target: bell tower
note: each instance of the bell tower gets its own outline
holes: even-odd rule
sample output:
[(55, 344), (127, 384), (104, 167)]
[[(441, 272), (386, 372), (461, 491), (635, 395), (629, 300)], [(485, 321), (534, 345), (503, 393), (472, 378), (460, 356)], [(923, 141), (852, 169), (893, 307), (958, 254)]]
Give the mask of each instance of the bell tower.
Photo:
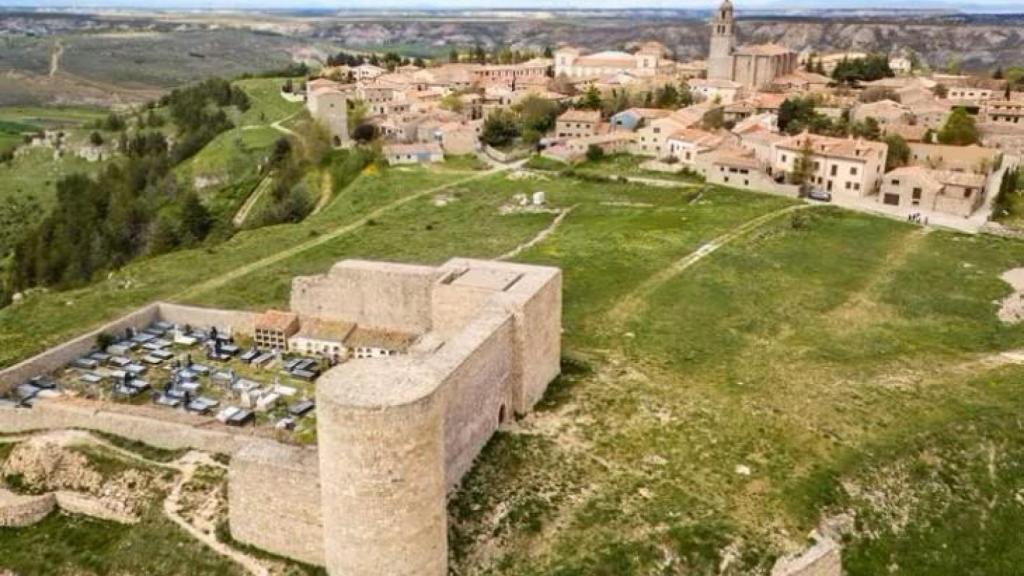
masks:
[(733, 80), (733, 59), (732, 55), (736, 45), (734, 10), (731, 0), (724, 0), (709, 23), (712, 28), (708, 61), (708, 79)]

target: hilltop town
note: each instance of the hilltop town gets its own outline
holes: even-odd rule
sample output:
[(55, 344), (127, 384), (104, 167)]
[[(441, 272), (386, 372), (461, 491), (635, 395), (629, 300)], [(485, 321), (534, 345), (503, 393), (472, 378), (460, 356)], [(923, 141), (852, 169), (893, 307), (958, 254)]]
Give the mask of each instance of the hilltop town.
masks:
[[(792, 576), (1013, 573), (1021, 562), (1023, 432), (1018, 422), (1024, 369), (1024, 69), (935, 67), (909, 49), (822, 51), (744, 33), (743, 5), (723, 0), (707, 18), (707, 44), (691, 59), (651, 37), (600, 46), (565, 43), (493, 47), (467, 41), (426, 56), (308, 44), (270, 71), (204, 79), (165, 91), (138, 88), (115, 108), (0, 106), (0, 576), (61, 573), (387, 576), (704, 574)], [(73, 45), (57, 39), (49, 56), (53, 82), (84, 82), (61, 68)], [(232, 14), (179, 16), (186, 37), (211, 21), (247, 20)], [(7, 24), (46, 37), (49, 18), (18, 17)], [(104, 38), (130, 41), (103, 19), (80, 18)], [(88, 80), (94, 95), (116, 86)], [(295, 26), (283, 15), (266, 26)]]
[[(426, 67), (409, 64), (388, 69), (371, 63), (332, 66), (304, 84), (303, 97), (311, 114), (329, 128), (335, 146), (349, 145), (351, 114), (362, 133), (380, 135), (387, 160), (393, 164), (439, 162), (444, 156), (483, 153), (501, 162), (537, 149), (541, 157), (568, 164), (598, 155), (630, 154), (646, 158), (645, 169), (670, 173), (687, 171), (712, 182), (750, 190), (829, 201), (848, 207), (939, 222), (946, 226), (975, 231), (987, 223), (1005, 171), (1013, 169), (1024, 148), (1024, 94), (1004, 78), (920, 70), (911, 56), (857, 53), (817, 54), (772, 44), (740, 45), (733, 7), (727, 0), (714, 15), (707, 60), (673, 62), (666, 47), (652, 41), (632, 50), (591, 52), (563, 45), (539, 55), (508, 55), (515, 62), (504, 64), (467, 63), (474, 55), (453, 54), (449, 63)], [(536, 125), (517, 126), (503, 114), (514, 111)], [(518, 142), (521, 148), (510, 156), (508, 148)]]

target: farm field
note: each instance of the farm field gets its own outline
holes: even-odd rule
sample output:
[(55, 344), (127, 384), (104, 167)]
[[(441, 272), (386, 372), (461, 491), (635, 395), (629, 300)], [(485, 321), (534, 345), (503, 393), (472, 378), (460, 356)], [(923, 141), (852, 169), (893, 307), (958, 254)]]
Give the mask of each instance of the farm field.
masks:
[[(224, 244), (141, 260), (86, 288), (61, 293), (38, 291), (0, 312), (0, 365), (7, 365), (153, 299), (259, 310), (286, 304), (292, 276), (323, 272), (343, 257), (438, 264), (453, 256), (499, 258), (547, 230), (561, 210), (570, 211), (544, 240), (514, 256), (514, 260), (560, 266), (564, 272), (564, 369), (537, 411), (494, 438), (449, 505), (452, 573), (526, 575), (766, 574), (776, 556), (805, 547), (808, 533), (824, 519), (846, 527), (843, 555), (848, 574), (877, 574), (894, 568), (905, 574), (1011, 574), (1024, 559), (1017, 540), (1024, 524), (1020, 502), (1024, 437), (1019, 421), (1024, 370), (1001, 353), (1024, 347), (1024, 326), (1003, 324), (997, 317), (998, 301), (1012, 291), (998, 276), (1024, 263), (1024, 242), (950, 233), (783, 198), (699, 185), (664, 188), (590, 179), (488, 171), (462, 159), (444, 167), (368, 168), (349, 186), (338, 186), (329, 205), (303, 222), (241, 232)], [(513, 196), (543, 190), (548, 200), (544, 210), (519, 209)]]

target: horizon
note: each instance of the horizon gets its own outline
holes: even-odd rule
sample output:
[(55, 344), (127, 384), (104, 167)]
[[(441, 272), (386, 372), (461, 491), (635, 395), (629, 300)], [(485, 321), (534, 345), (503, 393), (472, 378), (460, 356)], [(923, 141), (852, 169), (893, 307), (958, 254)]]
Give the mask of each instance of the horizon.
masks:
[[(556, 3), (543, 0), (374, 0), (307, 0), (297, 3), (286, 0), (163, 0), (157, 3), (145, 3), (138, 0), (39, 0), (29, 3), (24, 0), (0, 0), (0, 8), (6, 9), (87, 11), (94, 10), (173, 11), (181, 10), (196, 11), (311, 11), (328, 10), (342, 12), (370, 11), (375, 12), (402, 11), (484, 11), (488, 12), (517, 11), (550, 11), (554, 12), (577, 11), (674, 11), (678, 12), (711, 10), (719, 4), (719, 0), (701, 0), (683, 3), (678, 0), (648, 0), (639, 5), (623, 0), (566, 0)], [(930, 0), (915, 2), (895, 8), (877, 0), (837, 0), (824, 7), (808, 0), (740, 0), (737, 4), (738, 12), (764, 11), (783, 12), (827, 12), (844, 10), (902, 12), (927, 11), (946, 11), (959, 13), (1012, 12), (1024, 12), (1024, 6), (1015, 0), (979, 0), (966, 3), (949, 0)]]

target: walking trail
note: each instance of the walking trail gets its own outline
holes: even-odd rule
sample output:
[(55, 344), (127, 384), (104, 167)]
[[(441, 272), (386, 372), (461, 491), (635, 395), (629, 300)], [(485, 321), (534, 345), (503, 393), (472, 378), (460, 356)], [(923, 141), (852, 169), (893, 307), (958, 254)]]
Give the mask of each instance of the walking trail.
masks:
[(551, 223), (530, 240), (519, 245), (513, 249), (498, 257), (497, 260), (508, 260), (517, 256), (526, 250), (538, 244), (544, 240), (554, 232), (562, 222), (578, 205), (575, 205), (561, 210)]
[(235, 280), (333, 241), (366, 225), (369, 221), (380, 218), (389, 212), (418, 199), (508, 170), (519, 167), (514, 165), (501, 166), (441, 185), (410, 194), (374, 210), (355, 221), (332, 230), (309, 240), (267, 256), (190, 287), (173, 296), (173, 300), (189, 299), (222, 287)]
[(710, 255), (723, 246), (752, 231), (786, 214), (814, 207), (816, 205), (798, 204), (765, 214), (748, 221), (707, 243), (648, 278), (623, 298), (610, 312), (609, 316), (613, 324), (622, 325), (638, 311), (651, 293), (670, 280)]

